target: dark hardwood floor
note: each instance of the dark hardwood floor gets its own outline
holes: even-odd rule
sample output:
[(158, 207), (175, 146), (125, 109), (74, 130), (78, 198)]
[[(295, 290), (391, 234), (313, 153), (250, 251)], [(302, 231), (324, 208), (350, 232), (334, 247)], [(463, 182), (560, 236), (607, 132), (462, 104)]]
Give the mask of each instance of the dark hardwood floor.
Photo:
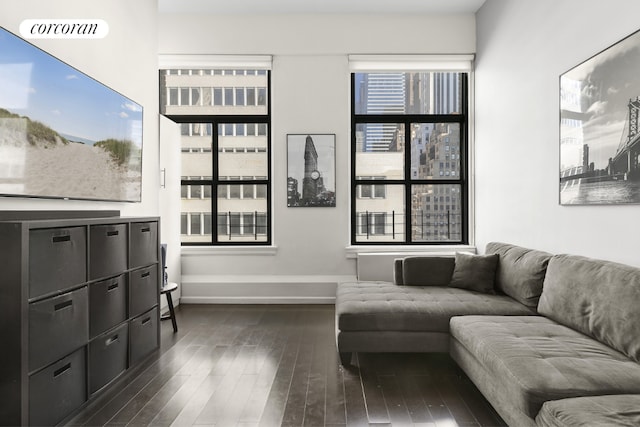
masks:
[(415, 425), (441, 427), (468, 426), (505, 426), (503, 422), (475, 387), (446, 354), (357, 354), (350, 369), (341, 368), (336, 350), (334, 331), (334, 307), (330, 305), (232, 305), (182, 305), (177, 309), (178, 333), (173, 334), (171, 322), (162, 322), (161, 350), (136, 375), (118, 383), (69, 421), (66, 425), (194, 426), (304, 426)]

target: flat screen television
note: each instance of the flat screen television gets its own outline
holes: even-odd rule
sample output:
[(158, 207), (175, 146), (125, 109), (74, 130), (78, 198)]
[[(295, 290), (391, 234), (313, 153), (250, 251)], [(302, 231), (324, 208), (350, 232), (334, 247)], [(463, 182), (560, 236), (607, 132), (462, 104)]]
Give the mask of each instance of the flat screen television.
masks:
[(10, 32), (0, 26), (0, 196), (8, 196), (139, 202), (141, 198), (143, 107), (137, 103)]

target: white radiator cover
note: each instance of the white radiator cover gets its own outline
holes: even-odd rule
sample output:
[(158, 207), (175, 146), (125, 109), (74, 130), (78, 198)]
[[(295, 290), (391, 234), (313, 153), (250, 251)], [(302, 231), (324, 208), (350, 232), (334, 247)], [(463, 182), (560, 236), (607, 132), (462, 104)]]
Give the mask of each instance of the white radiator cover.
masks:
[[(394, 278), (393, 264), (395, 259), (403, 258), (411, 256), (455, 256), (455, 250), (453, 251), (433, 251), (411, 252), (384, 252), (358, 253), (357, 258), (357, 277), (359, 281), (384, 281), (393, 282)], [(475, 249), (465, 248), (459, 251), (475, 253)]]
[(323, 276), (311, 275), (222, 275), (218, 276), (206, 275), (182, 275), (182, 293), (180, 301), (185, 304), (334, 304), (337, 284), (344, 281), (353, 281), (357, 278), (352, 275), (327, 275)]

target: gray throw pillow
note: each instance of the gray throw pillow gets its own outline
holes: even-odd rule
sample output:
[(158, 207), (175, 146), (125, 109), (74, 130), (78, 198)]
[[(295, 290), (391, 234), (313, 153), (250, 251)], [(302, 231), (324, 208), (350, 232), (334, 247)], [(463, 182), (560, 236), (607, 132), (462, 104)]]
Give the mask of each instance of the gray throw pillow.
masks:
[(428, 286), (447, 286), (451, 279), (454, 268), (455, 261), (453, 257), (429, 256), (411, 256), (404, 258), (402, 266), (402, 283), (405, 285)]
[(455, 265), (451, 281), (449, 286), (459, 288), (485, 293), (495, 294), (494, 288), (496, 268), (498, 263), (499, 255), (495, 254), (485, 255), (475, 255), (457, 252), (455, 255)]

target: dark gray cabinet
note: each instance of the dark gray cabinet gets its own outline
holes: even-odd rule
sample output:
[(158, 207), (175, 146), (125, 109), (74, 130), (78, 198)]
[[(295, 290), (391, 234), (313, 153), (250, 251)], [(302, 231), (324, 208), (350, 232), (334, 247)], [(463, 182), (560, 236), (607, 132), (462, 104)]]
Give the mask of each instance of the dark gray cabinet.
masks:
[(154, 217), (128, 218), (113, 215), (84, 218), (79, 214), (64, 216), (64, 212), (39, 213), (31, 218), (28, 212), (12, 216), (0, 210), (0, 257), (3, 265), (0, 277), (0, 337), (4, 346), (0, 356), (0, 425), (56, 425), (73, 415), (78, 409), (104, 392), (114, 380), (121, 377), (159, 348), (159, 306), (160, 268), (159, 219)]

